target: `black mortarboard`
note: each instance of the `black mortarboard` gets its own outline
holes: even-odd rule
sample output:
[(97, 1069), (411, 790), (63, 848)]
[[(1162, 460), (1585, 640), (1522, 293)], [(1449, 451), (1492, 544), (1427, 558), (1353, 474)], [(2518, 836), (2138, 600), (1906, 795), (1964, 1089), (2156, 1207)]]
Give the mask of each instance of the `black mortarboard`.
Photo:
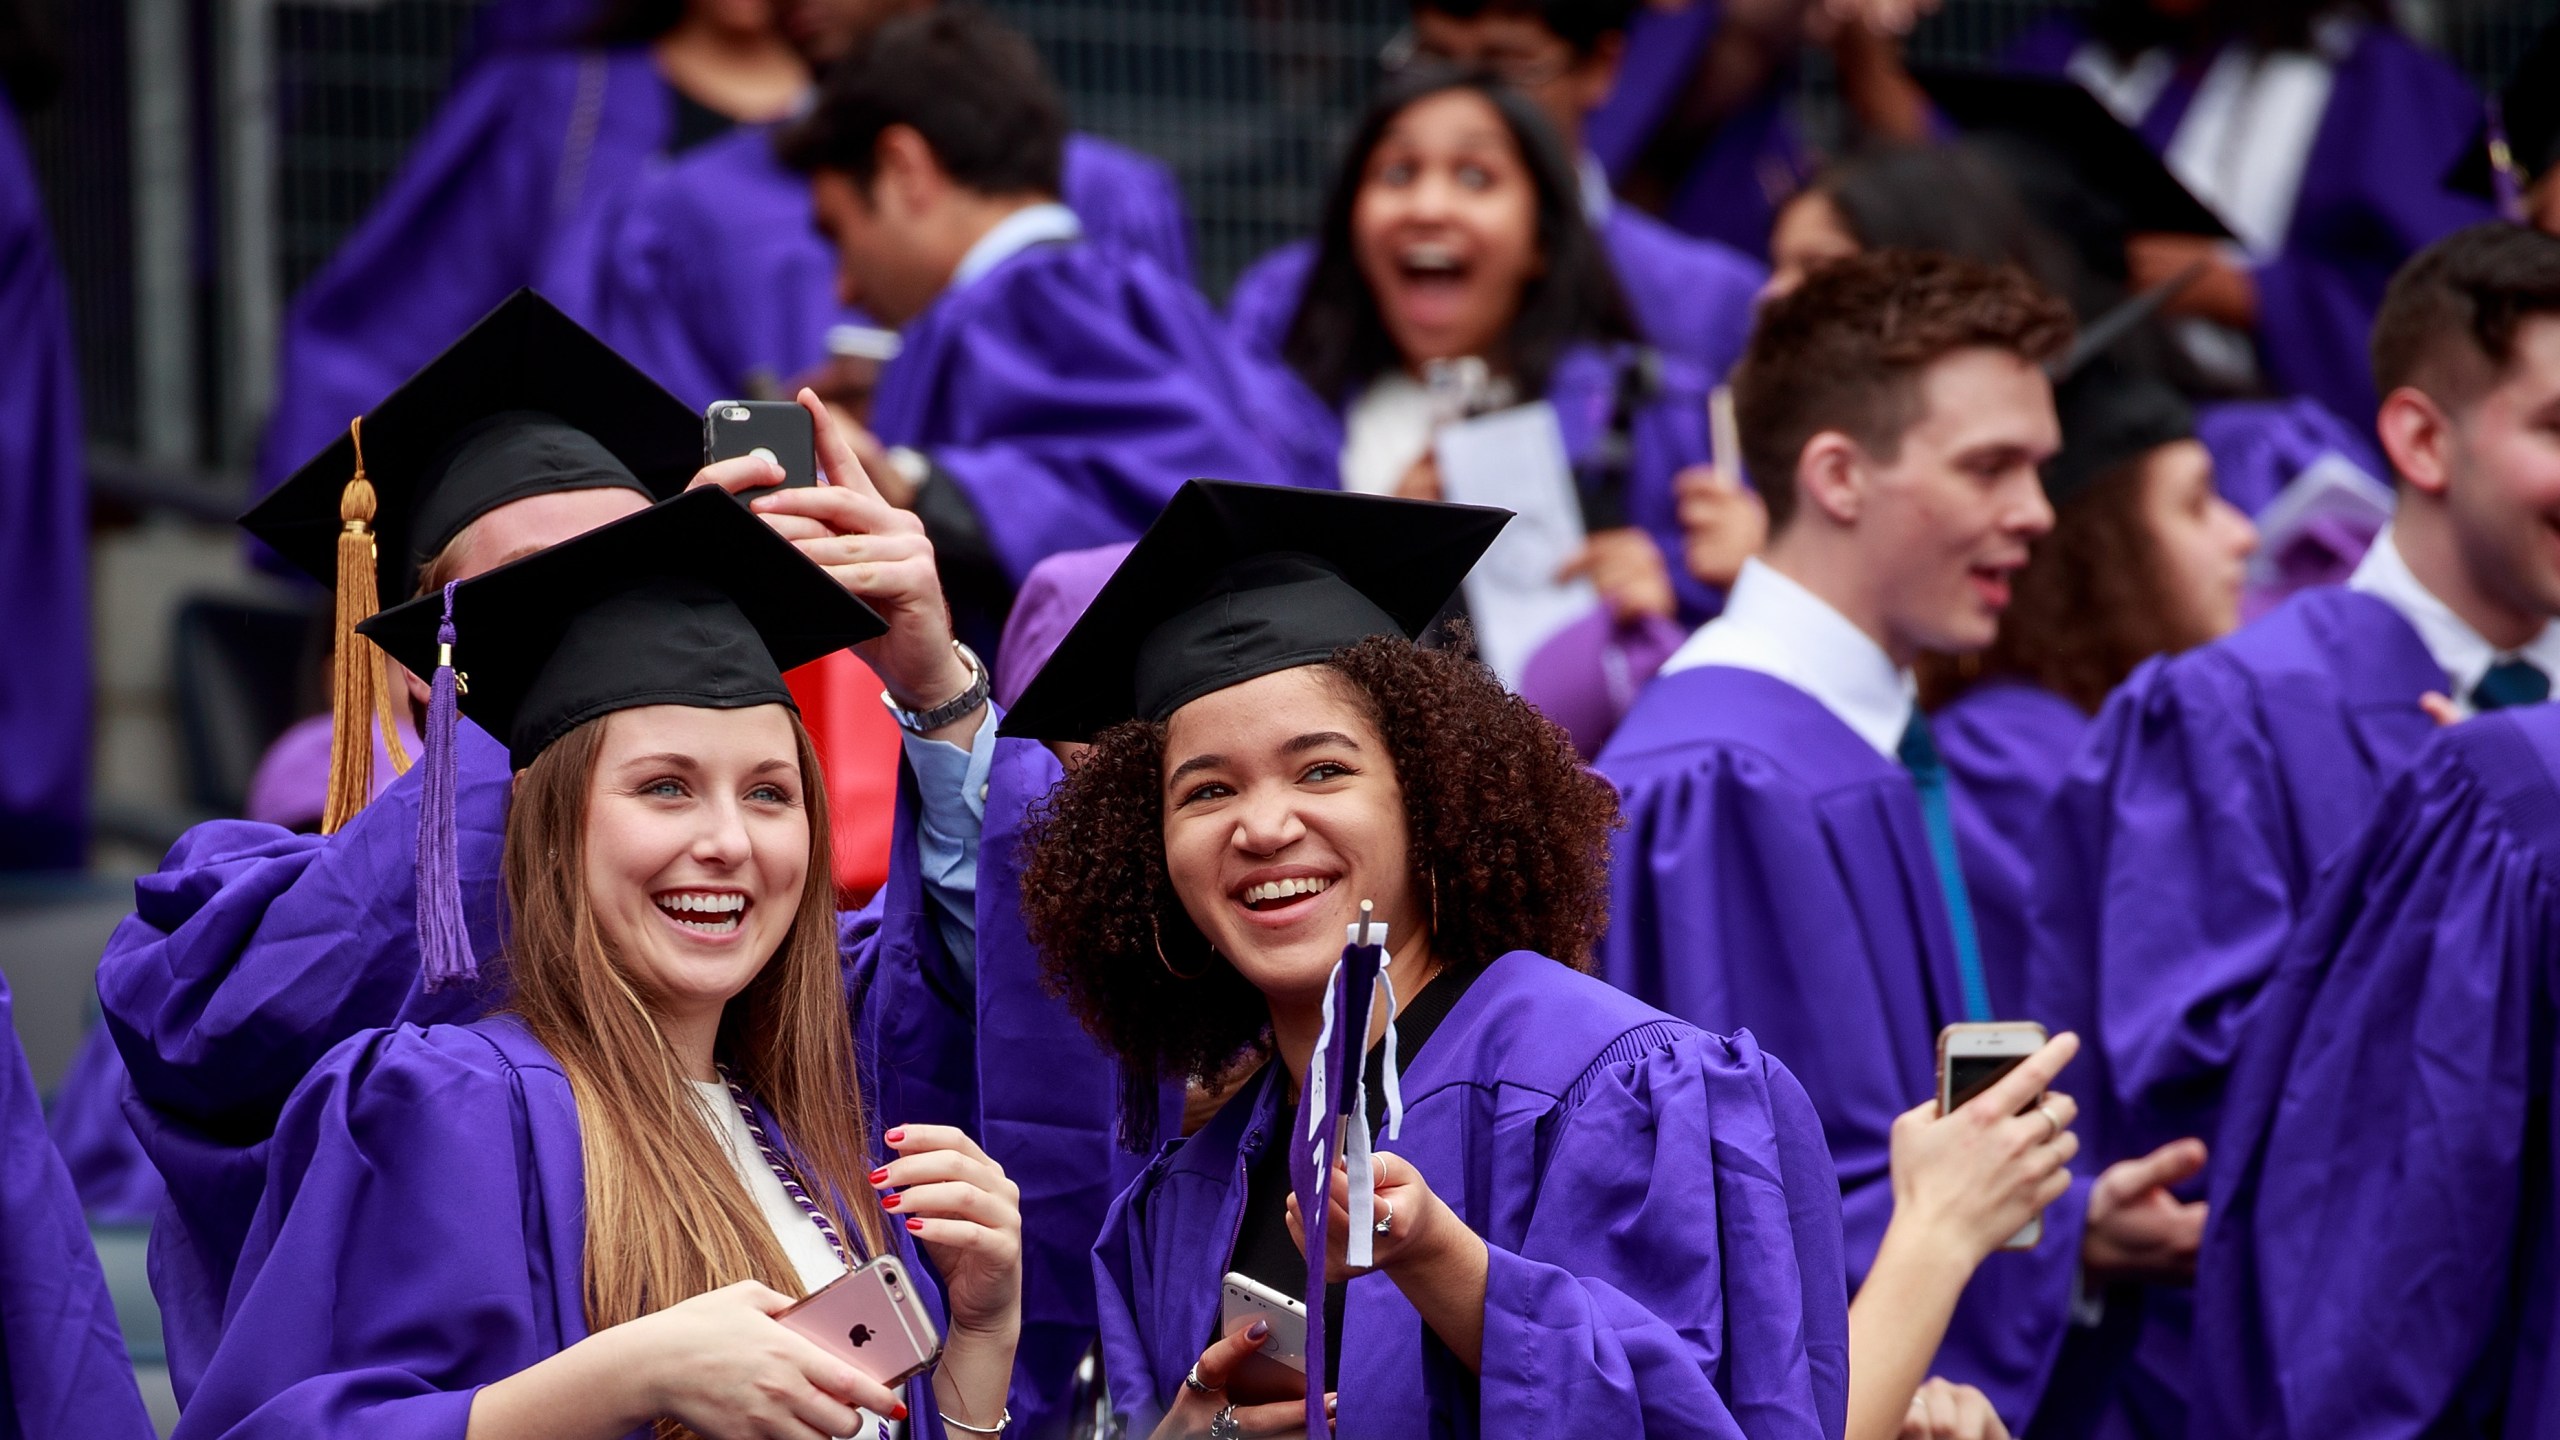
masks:
[(1968, 132), (2011, 137), (2048, 151), (2086, 184), (2121, 208), (2121, 225), (2127, 232), (2157, 232), (2231, 238), (2229, 226), (2175, 177), (2153, 150), (2082, 86), (2067, 80), (2012, 74), (1922, 67), (1913, 73), (1947, 118)]
[(2448, 189), (2499, 203), (2503, 209), (2516, 206), (2521, 191), (2560, 161), (2560, 20), (2545, 26), (2511, 74), (2496, 103), (2443, 181)]
[(2058, 508), (2069, 504), (2103, 476), (2158, 447), (2197, 436), (2192, 406), (2178, 390), (2156, 376), (2101, 356), (2057, 384), (2055, 398), (2062, 434), (2062, 449), (2041, 468), (2046, 496)]
[(413, 592), (417, 570), (472, 520), (509, 501), (540, 493), (619, 486), (658, 500), (679, 493), (702, 463), (700, 416), (538, 294), (520, 289), (361, 418), (361, 433), (342, 434), (242, 517), (242, 525), (323, 584), (334, 584), (343, 492), (360, 468), (378, 496), (373, 517), (379, 595), (405, 598)]
[(384, 597), (411, 594), (419, 569), (472, 521), (505, 503), (543, 493), (622, 487), (654, 500), (680, 492), (699, 463), (700, 425), (689, 409), (531, 290), (519, 290), (387, 397), (241, 518), (245, 528), (335, 591), (331, 767), (323, 831), (334, 831), (360, 808), (371, 791), (372, 728), (377, 714), (394, 766), (405, 769), (381, 657), (353, 634)]
[(1005, 735), (1079, 742), (1130, 718), (1160, 720), (1198, 696), (1281, 670), (1319, 662), (1341, 648), (1378, 635), (1420, 636), (1512, 515), (1500, 509), (1237, 482), (1191, 480), (1180, 489), (1026, 688), (1004, 722)]
[[(781, 672), (886, 632), (876, 615), (729, 493), (706, 486), (454, 586), (452, 668), (466, 679), (458, 709), (508, 745), (512, 765), (520, 769), (577, 725), (619, 709), (654, 703), (726, 708), (791, 701)], [(417, 674), (437, 671), (444, 597), (428, 594), (365, 621), (360, 630)]]

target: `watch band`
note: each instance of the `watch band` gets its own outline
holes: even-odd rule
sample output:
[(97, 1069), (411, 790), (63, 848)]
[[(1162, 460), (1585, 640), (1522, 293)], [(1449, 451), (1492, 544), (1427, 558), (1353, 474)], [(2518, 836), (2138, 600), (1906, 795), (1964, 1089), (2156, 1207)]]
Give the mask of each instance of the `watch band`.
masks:
[(897, 724), (908, 733), (924, 735), (962, 719), (987, 701), (992, 690), (988, 669), (970, 647), (954, 639), (953, 649), (972, 674), (972, 681), (958, 696), (928, 710), (914, 711), (901, 708), (888, 690), (881, 691), (881, 700)]

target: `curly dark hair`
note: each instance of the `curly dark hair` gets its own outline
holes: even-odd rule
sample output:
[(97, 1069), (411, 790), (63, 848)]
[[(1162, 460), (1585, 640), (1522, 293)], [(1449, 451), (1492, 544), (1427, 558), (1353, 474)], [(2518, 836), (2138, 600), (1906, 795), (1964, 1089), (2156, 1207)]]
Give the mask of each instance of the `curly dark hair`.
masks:
[[(1452, 967), (1480, 968), (1512, 950), (1531, 950), (1583, 969), (1606, 922), (1608, 838), (1620, 821), (1616, 798), (1607, 783), (1583, 768), (1565, 733), (1504, 687), (1463, 649), (1433, 650), (1385, 636), (1340, 649), (1327, 661), (1377, 724), (1403, 790), (1417, 888), (1432, 898), (1434, 955)], [(1084, 1026), (1121, 1062), (1121, 1139), (1137, 1151), (1154, 1145), (1159, 1085), (1175, 1076), (1213, 1082), (1247, 1054), (1268, 1054), (1270, 1013), (1262, 994), (1209, 946), (1176, 897), (1167, 874), (1162, 829), (1163, 724), (1133, 719), (1104, 732), (1061, 784), (1031, 813), (1022, 889), (1025, 918), (1053, 992), (1068, 1000)]]

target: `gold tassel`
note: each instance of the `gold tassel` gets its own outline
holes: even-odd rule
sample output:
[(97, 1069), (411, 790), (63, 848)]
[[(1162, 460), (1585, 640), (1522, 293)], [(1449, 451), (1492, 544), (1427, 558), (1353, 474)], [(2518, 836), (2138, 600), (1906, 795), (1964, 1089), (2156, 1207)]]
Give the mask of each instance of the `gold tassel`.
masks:
[(407, 774), (414, 762), (405, 749), (396, 718), (398, 704), (404, 691), (393, 663), (386, 653), (380, 655), (380, 673), (376, 678), (377, 716), (386, 751), (396, 777)]
[(370, 526), (376, 512), (376, 495), (363, 466), (359, 416), (350, 426), (356, 454), (355, 470), (341, 497), (342, 532), (338, 538), (332, 709), (332, 740), (327, 799), (321, 828), (324, 834), (337, 832), (370, 798), (373, 754), (372, 733), (386, 657), (353, 627), (378, 610), (375, 537)]

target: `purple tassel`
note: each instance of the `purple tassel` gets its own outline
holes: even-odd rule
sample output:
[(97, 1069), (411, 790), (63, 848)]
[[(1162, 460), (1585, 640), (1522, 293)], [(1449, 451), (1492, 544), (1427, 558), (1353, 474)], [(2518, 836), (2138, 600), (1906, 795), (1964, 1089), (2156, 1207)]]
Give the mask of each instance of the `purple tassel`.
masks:
[(459, 891), (456, 822), (454, 732), (457, 715), (457, 682), (451, 659), (456, 637), (453, 582), (444, 587), (444, 609), (438, 632), (440, 651), (424, 733), (424, 776), (419, 825), (416, 917), (425, 990), (433, 992), (447, 985), (475, 981), (478, 974)]

